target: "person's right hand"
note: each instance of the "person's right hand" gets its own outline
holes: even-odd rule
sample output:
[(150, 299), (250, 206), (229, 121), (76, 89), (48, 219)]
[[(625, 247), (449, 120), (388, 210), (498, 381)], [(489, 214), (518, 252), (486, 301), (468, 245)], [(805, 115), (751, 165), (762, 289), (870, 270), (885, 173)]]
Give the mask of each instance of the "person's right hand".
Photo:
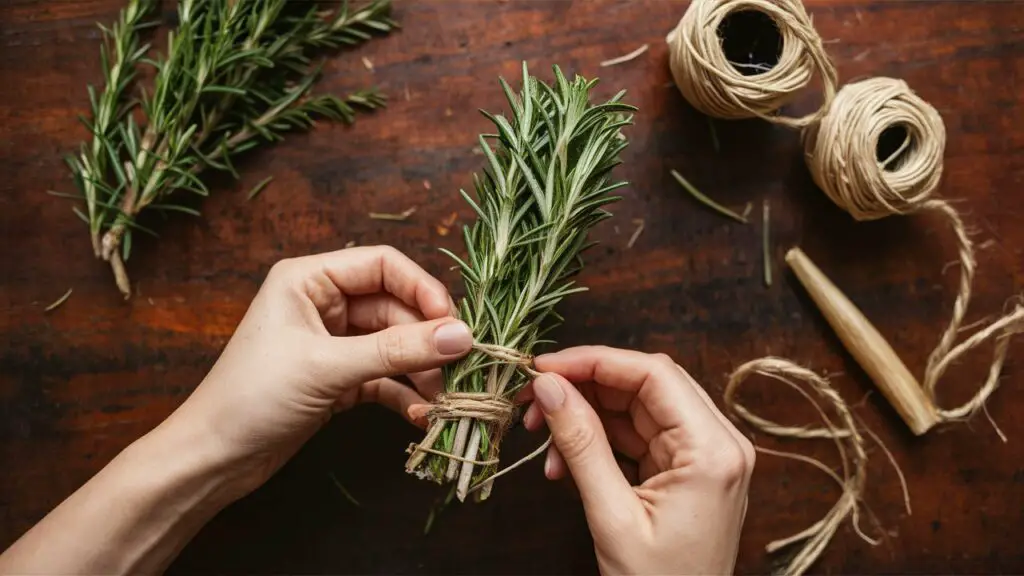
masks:
[[(558, 479), (570, 473), (580, 493), (594, 541), (599, 568), (603, 574), (726, 574), (733, 570), (746, 508), (748, 484), (755, 460), (752, 444), (731, 425), (699, 385), (669, 357), (603, 347), (579, 347), (535, 358), (535, 368), (546, 373), (535, 380), (524, 396), (535, 399), (523, 419), (528, 429), (537, 429), (546, 421), (554, 440), (544, 468), (547, 478)], [(630, 486), (612, 450), (638, 463), (640, 485)]]

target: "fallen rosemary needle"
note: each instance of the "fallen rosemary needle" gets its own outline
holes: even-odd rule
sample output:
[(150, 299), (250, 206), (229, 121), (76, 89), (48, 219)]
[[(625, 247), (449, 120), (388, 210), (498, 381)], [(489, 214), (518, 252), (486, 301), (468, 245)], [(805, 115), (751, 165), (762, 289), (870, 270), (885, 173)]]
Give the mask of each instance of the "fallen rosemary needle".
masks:
[(251, 201), (253, 199), (263, 191), (273, 180), (273, 176), (269, 176), (258, 183), (254, 186), (252, 190), (248, 193), (247, 197), (247, 201)]
[(335, 486), (346, 500), (352, 504), (357, 507), (361, 507), (361, 504), (354, 497), (337, 478), (333, 473), (328, 473), (329, 478), (330, 478)]
[(670, 170), (671, 174), (681, 186), (697, 200), (706, 206), (723, 215), (744, 224), (748, 223), (747, 218), (716, 202), (705, 195), (698, 190), (683, 177), (680, 173), (675, 170)]
[(645, 226), (645, 221), (642, 219), (634, 219), (633, 223), (637, 226), (629, 239), (627, 243), (626, 249), (631, 249), (639, 238), (644, 230)]
[(628, 62), (638, 57), (646, 52), (649, 48), (649, 44), (646, 43), (635, 50), (622, 56), (603, 61), (600, 64), (601, 67), (608, 67)]
[(371, 212), (368, 214), (369, 218), (374, 220), (395, 221), (405, 221), (417, 211), (417, 207), (413, 206), (399, 213), (391, 213)]
[(720, 142), (715, 124), (714, 119), (709, 116), (708, 119), (710, 135), (714, 151), (719, 154), (721, 150)]
[(49, 312), (59, 307), (65, 303), (71, 295), (73, 291), (73, 288), (69, 288), (63, 295), (44, 309), (44, 312)]
[(770, 287), (772, 284), (772, 274), (770, 258), (770, 207), (769, 200), (765, 199), (763, 202), (762, 218), (763, 222), (762, 235), (763, 262), (764, 270), (764, 281), (766, 286)]

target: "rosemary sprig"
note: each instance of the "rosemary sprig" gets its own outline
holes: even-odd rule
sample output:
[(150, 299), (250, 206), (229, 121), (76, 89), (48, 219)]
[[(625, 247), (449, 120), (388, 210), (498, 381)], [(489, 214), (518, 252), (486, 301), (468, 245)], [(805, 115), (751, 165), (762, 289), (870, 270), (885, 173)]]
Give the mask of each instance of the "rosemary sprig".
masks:
[[(138, 32), (142, 16), (152, 8), (152, 0), (131, 0), (117, 23), (107, 34), (113, 58), (103, 57), (107, 85), (100, 99), (91, 96), (94, 121), (88, 124), (93, 139), (70, 164), (87, 209), (85, 215), (96, 254), (111, 263), (119, 288), (128, 297), (131, 288), (123, 264), (130, 257), (133, 231), (147, 231), (135, 219), (146, 208), (199, 214), (196, 210), (167, 198), (179, 189), (206, 197), (210, 191), (198, 176), (207, 167), (237, 174), (231, 159), (261, 143), (280, 141), (288, 131), (311, 128), (315, 116), (352, 123), (357, 108), (372, 109), (384, 106), (384, 98), (371, 89), (340, 98), (331, 95), (309, 96), (320, 69), (312, 65), (311, 54), (317, 49), (356, 44), (398, 26), (389, 16), (390, 0), (375, 0), (354, 12), (345, 4), (332, 13), (324, 12), (316, 2), (297, 3), (286, 0), (179, 0), (177, 29), (168, 33), (167, 56), (153, 60), (144, 59), (148, 46), (138, 48)], [(147, 62), (157, 69), (151, 92), (141, 94), (144, 127), (124, 112), (130, 108), (127, 96), (137, 62)]]
[(92, 243), (95, 254), (100, 257), (100, 236), (103, 221), (100, 214), (108, 209), (105, 201), (111, 194), (105, 181), (111, 159), (117, 159), (117, 151), (110, 148), (117, 137), (117, 127), (130, 107), (126, 102), (126, 94), (136, 75), (135, 67), (149, 49), (149, 45), (139, 46), (138, 32), (145, 26), (141, 21), (153, 7), (153, 0), (130, 0), (128, 6), (121, 11), (117, 22), (110, 29), (100, 25), (105, 40), (101, 47), (101, 61), (104, 72), (104, 87), (98, 97), (94, 86), (87, 86), (92, 112), (92, 119), (81, 118), (82, 122), (93, 136), (88, 144), (83, 143), (78, 157), (69, 157), (67, 161), (86, 205), (85, 215), (75, 207), (75, 212), (89, 224)]
[[(476, 199), (462, 190), (463, 197), (477, 213), (478, 221), (464, 229), (467, 258), (445, 252), (457, 262), (466, 286), (466, 295), (459, 305), (462, 318), (470, 326), (477, 341), (529, 353), (561, 319), (553, 308), (566, 296), (585, 290), (570, 279), (582, 268), (581, 253), (588, 248), (588, 230), (610, 215), (601, 208), (618, 199), (610, 193), (627, 183), (609, 181), (609, 172), (620, 163), (618, 156), (627, 143), (620, 130), (631, 123), (632, 106), (622, 103), (623, 91), (599, 106), (590, 104), (590, 91), (598, 81), (577, 77), (570, 82), (556, 66), (553, 87), (530, 75), (524, 62), (522, 91), (516, 95), (504, 80), (500, 81), (511, 110), (511, 118), (483, 113), (495, 124), (496, 134), (480, 136), (480, 146), (487, 161), (483, 175), (474, 176)], [(499, 362), (477, 350), (444, 371), (446, 392), (484, 392), (511, 399), (528, 381), (516, 365)], [(503, 430), (499, 425), (465, 419), (460, 422), (439, 422), (445, 427), (431, 448), (473, 460), (496, 460)], [(457, 494), (463, 500), (473, 477), (472, 466), (454, 466), (450, 460), (433, 454), (412, 470), (440, 481), (453, 479), (455, 468), (461, 468)], [(495, 469), (490, 465), (476, 477), (477, 481), (490, 475)], [(480, 498), (486, 498), (489, 487), (485, 487)]]

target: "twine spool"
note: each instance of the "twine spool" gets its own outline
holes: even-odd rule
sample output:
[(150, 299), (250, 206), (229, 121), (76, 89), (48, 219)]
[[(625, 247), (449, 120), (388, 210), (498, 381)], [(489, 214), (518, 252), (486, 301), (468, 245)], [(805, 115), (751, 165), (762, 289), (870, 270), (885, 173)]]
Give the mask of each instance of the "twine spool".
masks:
[[(693, 0), (677, 26), (667, 37), (670, 50), (670, 68), (676, 84), (683, 95), (695, 108), (710, 116), (725, 119), (761, 118), (771, 122), (796, 128), (805, 127), (815, 122), (826, 113), (836, 93), (837, 74), (805, 9), (799, 0)], [(774, 23), (781, 40), (777, 63), (767, 68), (756, 66), (757, 73), (746, 75), (740, 69), (752, 66), (729, 62), (720, 30), (728, 17), (750, 11), (766, 15)], [(780, 108), (794, 99), (797, 93), (806, 87), (815, 74), (821, 76), (825, 100), (816, 112), (797, 118), (783, 116), (778, 113)]]
[[(873, 220), (893, 214), (906, 214), (925, 208), (941, 180), (946, 133), (942, 118), (934, 108), (914, 93), (903, 80), (879, 77), (845, 85), (837, 95), (830, 109), (820, 122), (807, 128), (804, 138), (807, 165), (815, 182), (835, 204), (847, 211), (857, 220)], [(902, 129), (905, 135), (902, 144), (885, 158), (877, 158), (877, 151), (884, 133)]]

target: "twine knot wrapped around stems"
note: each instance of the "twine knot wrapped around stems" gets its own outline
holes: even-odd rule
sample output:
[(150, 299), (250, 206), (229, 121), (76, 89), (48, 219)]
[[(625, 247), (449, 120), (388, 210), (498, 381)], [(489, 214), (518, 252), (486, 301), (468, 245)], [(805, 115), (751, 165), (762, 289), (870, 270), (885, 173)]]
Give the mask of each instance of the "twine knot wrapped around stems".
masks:
[[(936, 422), (958, 420), (984, 409), (984, 404), (997, 387), (1000, 373), (1008, 351), (1009, 337), (1024, 331), (1024, 307), (1017, 303), (1012, 310), (956, 345), (969, 305), (976, 268), (974, 247), (959, 212), (947, 201), (932, 197), (941, 180), (946, 133), (942, 118), (934, 108), (914, 93), (903, 80), (877, 77), (845, 85), (819, 124), (809, 127), (804, 134), (806, 161), (814, 180), (833, 202), (859, 220), (874, 220), (890, 215), (931, 211), (940, 213), (952, 228), (957, 243), (960, 280), (951, 318), (929, 358), (924, 372), (923, 385)], [(986, 380), (973, 397), (962, 405), (949, 409), (938, 408), (935, 391), (938, 381), (949, 366), (963, 354), (994, 338), (995, 349)], [(878, 158), (876, 151), (883, 132), (900, 127), (906, 136), (900, 146), (886, 158)], [(1005, 442), (1005, 437), (996, 426), (997, 432)]]
[[(709, 116), (726, 119), (758, 118), (794, 128), (802, 128), (819, 120), (827, 111), (836, 93), (838, 81), (835, 68), (826, 54), (822, 41), (800, 0), (693, 0), (677, 26), (666, 38), (670, 48), (670, 68), (677, 87), (693, 106)], [(752, 75), (745, 75), (727, 58), (719, 30), (726, 17), (745, 11), (753, 11), (765, 14), (773, 21), (781, 37), (781, 49), (777, 64)], [(824, 99), (818, 111), (800, 117), (780, 116), (779, 109), (794, 99), (816, 74), (822, 78)]]
[[(432, 448), (443, 428), (443, 422), (467, 419), (490, 423), (500, 430), (506, 429), (511, 422), (515, 407), (514, 403), (500, 395), (483, 392), (446, 392), (438, 395), (426, 415), (430, 423), (426, 437), (419, 443), (411, 443), (405, 452), (411, 455), (406, 465), (406, 470), (412, 472), (427, 453), (449, 459), (452, 471), (457, 463), (479, 466), (489, 466), (499, 463), (498, 459), (480, 460), (472, 459)], [(500, 362), (514, 365), (532, 378), (539, 377), (541, 373), (532, 368), (533, 357), (511, 348), (494, 344), (474, 343), (473, 349), (481, 352)], [(470, 487), (464, 488), (460, 498), (489, 484), (495, 479), (531, 460), (546, 451), (552, 441), (550, 436), (541, 446), (523, 458)]]

